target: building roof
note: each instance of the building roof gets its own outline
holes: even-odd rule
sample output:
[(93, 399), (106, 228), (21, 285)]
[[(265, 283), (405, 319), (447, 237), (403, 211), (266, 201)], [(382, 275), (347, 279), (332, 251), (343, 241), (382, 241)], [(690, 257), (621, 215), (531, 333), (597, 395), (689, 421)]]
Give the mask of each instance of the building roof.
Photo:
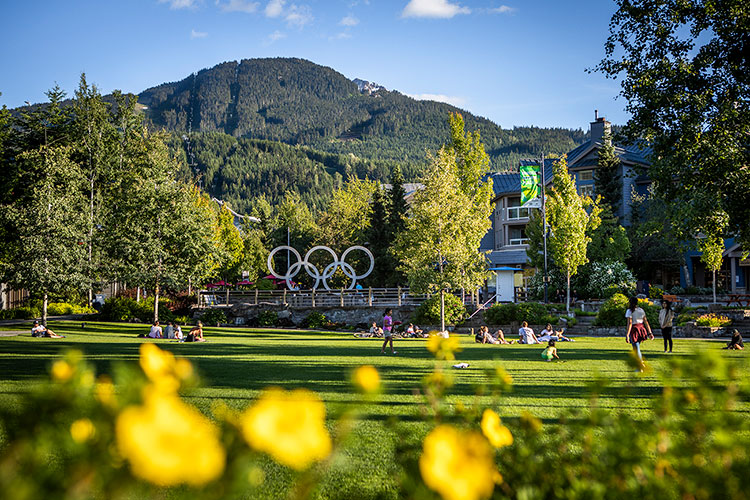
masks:
[[(517, 171), (507, 173), (492, 173), (488, 176), (493, 179), (493, 185), (495, 198), (502, 195), (517, 194), (521, 193), (521, 186), (520, 175)], [(617, 155), (624, 161), (643, 165), (650, 165), (649, 157), (653, 149), (644, 145), (645, 142), (633, 145), (625, 146), (616, 146)], [(576, 147), (567, 154), (567, 161), (569, 166), (575, 163), (575, 167), (597, 167), (597, 160), (592, 158), (582, 159), (593, 149), (601, 146), (600, 142), (593, 143), (589, 140)], [(553, 177), (553, 166), (557, 159), (545, 159), (545, 184), (549, 184)], [(530, 160), (522, 160), (520, 165), (538, 164), (538, 161)], [(645, 180), (649, 178), (642, 175)], [(577, 162), (578, 158), (582, 160)], [(639, 178), (640, 182), (644, 180)]]
[(493, 251), (488, 255), (491, 267), (499, 267), (513, 265), (524, 265), (528, 263), (527, 253), (525, 249), (520, 249), (518, 250), (507, 250)]

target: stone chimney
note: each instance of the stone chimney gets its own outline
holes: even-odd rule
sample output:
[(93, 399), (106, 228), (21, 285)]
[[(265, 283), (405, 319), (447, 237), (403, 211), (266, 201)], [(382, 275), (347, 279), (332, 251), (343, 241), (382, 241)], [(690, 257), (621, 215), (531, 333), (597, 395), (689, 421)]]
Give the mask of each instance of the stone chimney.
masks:
[(599, 117), (598, 110), (595, 110), (595, 120), (590, 123), (590, 134), (592, 142), (599, 142), (601, 143), (606, 129), (607, 131), (611, 132), (611, 124), (603, 117)]

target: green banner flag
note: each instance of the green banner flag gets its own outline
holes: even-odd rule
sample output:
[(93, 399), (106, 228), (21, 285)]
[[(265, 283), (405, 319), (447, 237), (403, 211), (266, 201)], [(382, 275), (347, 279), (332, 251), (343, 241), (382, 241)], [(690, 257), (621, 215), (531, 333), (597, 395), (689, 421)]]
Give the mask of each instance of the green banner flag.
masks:
[(540, 168), (539, 165), (520, 165), (521, 189), (521, 206), (526, 206), (527, 203), (537, 200), (537, 201), (531, 204), (539, 203), (540, 194), (539, 175)]

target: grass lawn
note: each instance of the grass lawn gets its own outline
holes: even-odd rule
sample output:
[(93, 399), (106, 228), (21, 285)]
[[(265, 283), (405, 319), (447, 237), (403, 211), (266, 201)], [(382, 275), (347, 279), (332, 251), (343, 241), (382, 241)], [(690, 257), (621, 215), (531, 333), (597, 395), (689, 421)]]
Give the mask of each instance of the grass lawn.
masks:
[[(238, 409), (244, 408), (263, 388), (274, 385), (288, 388), (304, 387), (315, 391), (326, 402), (329, 416), (339, 415), (353, 404), (358, 404), (361, 418), (353, 434), (356, 444), (349, 452), (345, 474), (353, 474), (358, 478), (348, 493), (361, 498), (380, 495), (384, 491), (393, 491), (394, 478), (388, 473), (397, 439), (392, 426), (406, 426), (417, 433), (426, 432), (430, 425), (430, 411), (419, 391), (422, 379), (433, 370), (436, 362), (421, 339), (395, 340), (398, 355), (380, 354), (381, 341), (355, 338), (349, 333), (233, 328), (206, 328), (207, 343), (179, 343), (163, 340), (154, 341), (161, 347), (191, 360), (201, 375), (203, 387), (188, 393), (186, 399), (208, 414), (213, 401), (221, 400)], [(457, 354), (457, 361), (470, 363), (468, 370), (451, 370), (455, 381), (447, 402), (490, 405), (490, 396), (476, 396), (476, 387), (488, 381), (486, 371), (500, 365), (513, 377), (514, 387), (495, 409), (503, 419), (514, 420), (526, 409), (549, 425), (569, 409), (587, 407), (588, 386), (599, 377), (609, 381), (598, 402), (600, 407), (631, 413), (636, 420), (661, 389), (656, 372), (665, 368), (668, 356), (690, 356), (699, 349), (720, 350), (725, 342), (700, 339), (676, 339), (674, 354), (663, 354), (661, 338), (645, 342), (644, 355), (653, 372), (637, 376), (626, 363), (629, 347), (622, 338), (579, 338), (574, 342), (558, 343), (560, 361), (548, 363), (541, 360), (542, 346), (509, 345), (503, 346), (474, 344), (473, 338), (465, 336), (460, 339), (463, 350)], [(139, 344), (149, 340), (136, 338), (136, 334), (149, 331), (145, 325), (89, 323), (82, 329), (80, 323), (60, 322), (49, 325), (55, 332), (66, 335), (65, 339), (37, 339), (29, 336), (0, 337), (0, 404), (11, 405), (38, 380), (46, 375), (53, 359), (67, 349), (80, 349), (100, 373), (111, 373), (115, 362), (137, 362)], [(363, 364), (375, 365), (384, 381), (384, 392), (373, 401), (365, 402), (351, 389), (350, 372)], [(325, 496), (348, 497), (340, 478), (322, 486)], [(723, 351), (727, 357), (748, 359), (745, 351)], [(736, 411), (750, 413), (750, 404), (746, 403)], [(264, 495), (276, 495), (279, 491), (263, 491)], [(20, 327), (2, 327), (7, 330), (27, 329)], [(366, 475), (359, 474), (363, 466), (369, 471)]]

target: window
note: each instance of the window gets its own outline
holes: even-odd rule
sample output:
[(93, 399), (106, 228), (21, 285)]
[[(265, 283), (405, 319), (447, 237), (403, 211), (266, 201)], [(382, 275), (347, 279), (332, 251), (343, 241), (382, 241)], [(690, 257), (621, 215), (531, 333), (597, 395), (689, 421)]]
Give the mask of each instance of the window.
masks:
[(508, 245), (523, 245), (529, 242), (525, 232), (525, 226), (510, 226), (508, 229), (508, 235), (509, 239), (508, 241)]
[(508, 209), (507, 216), (508, 220), (515, 220), (529, 217), (529, 208), (520, 208), (520, 197), (508, 198)]
[(593, 179), (593, 170), (583, 170), (585, 171), (580, 171), (578, 175), (578, 180), (581, 181), (592, 181)]
[(587, 196), (593, 198), (594, 196), (594, 185), (588, 184), (590, 185), (583, 185), (579, 187), (579, 191), (580, 195), (585, 196)]

